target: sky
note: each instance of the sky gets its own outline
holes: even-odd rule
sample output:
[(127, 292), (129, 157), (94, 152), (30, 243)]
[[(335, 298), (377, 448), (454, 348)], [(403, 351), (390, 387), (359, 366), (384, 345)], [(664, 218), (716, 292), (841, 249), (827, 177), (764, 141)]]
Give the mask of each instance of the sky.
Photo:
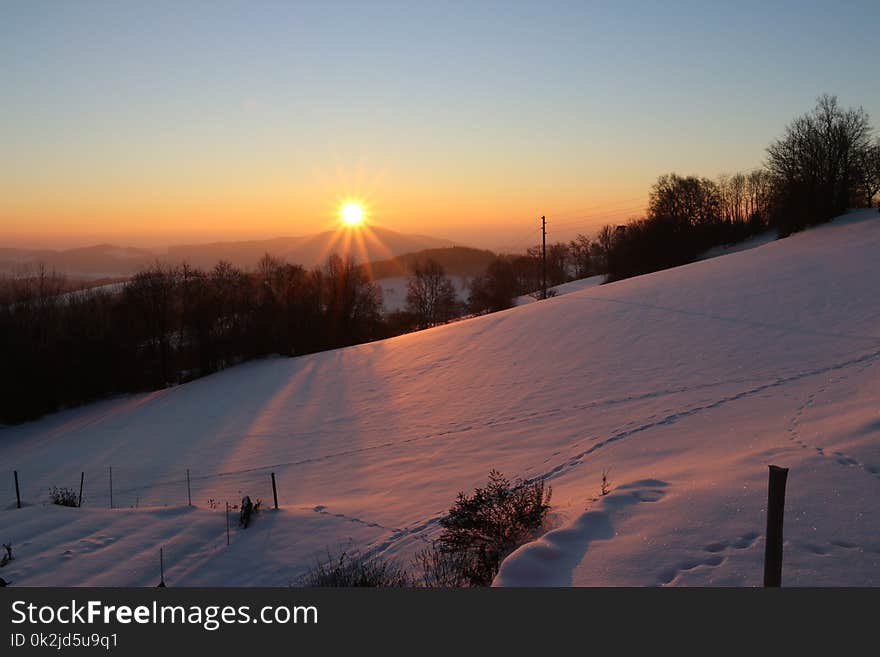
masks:
[(137, 246), (311, 234), (332, 227), (343, 199), (361, 199), (373, 224), (498, 249), (522, 248), (538, 241), (541, 214), (547, 216), (550, 240), (593, 232), (600, 224), (641, 214), (655, 177), (666, 172), (712, 176), (759, 167), (769, 144), (792, 118), (809, 110), (820, 93), (836, 94), (844, 106), (862, 106), (880, 125), (880, 86), (876, 82), (880, 4), (874, 0), (855, 2), (380, 2), (56, 2), (0, 0), (0, 246), (63, 248), (106, 242)]

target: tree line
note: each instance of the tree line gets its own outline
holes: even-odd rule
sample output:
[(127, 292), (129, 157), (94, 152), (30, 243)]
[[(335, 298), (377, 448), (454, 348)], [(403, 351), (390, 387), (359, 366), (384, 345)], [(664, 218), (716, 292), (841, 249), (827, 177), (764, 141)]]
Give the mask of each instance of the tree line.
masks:
[[(782, 136), (768, 146), (766, 164), (752, 171), (720, 176), (715, 180), (704, 177), (672, 173), (661, 175), (651, 189), (646, 215), (619, 225), (605, 224), (594, 237), (579, 235), (574, 241), (549, 245), (547, 258), (548, 285), (602, 273), (606, 283), (692, 262), (711, 247), (735, 244), (772, 228), (781, 238), (808, 227), (829, 221), (852, 207), (871, 207), (880, 193), (880, 137), (875, 136), (867, 113), (861, 108), (842, 108), (834, 96), (822, 95), (811, 111), (789, 123)], [(501, 256), (490, 264), (485, 275), (475, 278), (471, 288), (471, 310), (475, 312), (498, 310), (512, 306), (514, 297), (540, 289), (540, 247), (534, 247), (524, 256)]]
[(6, 375), (0, 378), (0, 422), (13, 423), (112, 394), (156, 389), (211, 373), (245, 360), (270, 354), (298, 355), (360, 343), (390, 335), (392, 331), (383, 320), (381, 290), (353, 260), (331, 255), (324, 266), (310, 271), (265, 255), (253, 272), (245, 272), (223, 261), (209, 271), (188, 267), (157, 264), (136, 274), (119, 291), (97, 288), (69, 293), (65, 277), (41, 267), (36, 272), (0, 279), (0, 358)]
[(691, 262), (710, 247), (736, 243), (769, 229), (775, 229), (780, 237), (830, 220), (852, 207), (869, 207), (880, 190), (880, 138), (874, 137), (867, 113), (861, 108), (842, 108), (834, 96), (822, 95), (812, 110), (791, 122), (780, 137), (769, 144), (765, 166), (749, 173), (722, 177), (716, 181), (694, 176), (683, 177), (673, 174), (661, 176), (651, 190), (647, 216), (620, 226), (605, 226), (597, 237), (604, 247), (607, 280), (615, 280)]

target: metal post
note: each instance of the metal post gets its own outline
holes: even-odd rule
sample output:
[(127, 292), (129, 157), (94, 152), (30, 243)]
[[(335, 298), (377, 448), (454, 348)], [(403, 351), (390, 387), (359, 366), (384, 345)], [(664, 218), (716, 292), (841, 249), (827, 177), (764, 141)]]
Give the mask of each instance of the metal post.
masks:
[(276, 484), (276, 480), (275, 473), (272, 471), (271, 476), (273, 493), (274, 501), (274, 507), (276, 510), (279, 508), (278, 504), (278, 500)]
[(81, 472), (81, 480), (79, 492), (78, 503), (78, 507), (82, 507), (82, 498), (84, 479), (84, 472)]
[(776, 466), (770, 464), (767, 515), (767, 523), (765, 553), (764, 582), (764, 587), (781, 587), (782, 560), (783, 554), (783, 523), (785, 496), (785, 491), (788, 469)]

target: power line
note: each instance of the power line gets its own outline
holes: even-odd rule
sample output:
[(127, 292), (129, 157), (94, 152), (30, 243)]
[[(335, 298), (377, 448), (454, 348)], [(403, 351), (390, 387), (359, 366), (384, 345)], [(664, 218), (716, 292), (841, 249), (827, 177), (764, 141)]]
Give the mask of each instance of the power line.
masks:
[(499, 247), (499, 253), (510, 252), (521, 247), (535, 246), (536, 241), (532, 238), (527, 237), (533, 234), (534, 228), (531, 227), (521, 232), (511, 242), (506, 245)]
[(551, 216), (563, 219), (575, 217), (580, 215), (584, 212), (598, 210), (605, 211), (609, 210), (614, 206), (624, 205), (638, 201), (647, 200), (648, 194), (642, 194), (638, 196), (626, 199), (621, 199), (611, 202), (594, 205), (568, 211), (551, 213)]
[(585, 226), (593, 220), (605, 218), (610, 218), (632, 212), (641, 211), (645, 209), (645, 205), (640, 205), (600, 212), (590, 215), (579, 217), (571, 221), (559, 222), (559, 223), (551, 221), (551, 227), (562, 228)]

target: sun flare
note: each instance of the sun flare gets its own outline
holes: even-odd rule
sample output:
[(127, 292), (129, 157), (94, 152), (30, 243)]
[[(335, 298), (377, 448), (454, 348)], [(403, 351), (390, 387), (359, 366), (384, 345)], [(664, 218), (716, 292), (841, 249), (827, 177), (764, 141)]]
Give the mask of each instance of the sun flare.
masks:
[(365, 214), (363, 206), (359, 203), (354, 201), (350, 201), (344, 203), (341, 207), (339, 213), (342, 224), (351, 227), (363, 226)]

